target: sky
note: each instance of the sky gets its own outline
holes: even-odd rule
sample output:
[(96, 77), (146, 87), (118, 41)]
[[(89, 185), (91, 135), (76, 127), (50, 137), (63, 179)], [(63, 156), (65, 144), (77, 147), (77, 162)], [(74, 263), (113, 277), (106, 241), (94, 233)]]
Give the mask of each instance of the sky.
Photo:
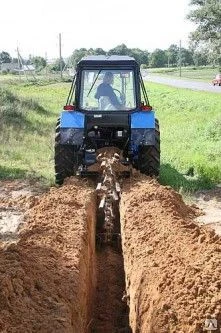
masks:
[(105, 51), (120, 44), (124, 43), (129, 47), (136, 47), (152, 51), (157, 48), (166, 49), (172, 44), (178, 44), (181, 39), (183, 47), (188, 47), (188, 36), (190, 32), (194, 30), (194, 26), (185, 18), (190, 9), (189, 4), (190, 0), (64, 0), (60, 1), (44, 0), (16, 0), (6, 1), (2, 0), (0, 4), (1, 17), (0, 22), (0, 49), (9, 52), (12, 56), (16, 56), (16, 48), (18, 47), (20, 52), (23, 57), (28, 57), (28, 55), (55, 58), (59, 57), (59, 41), (58, 36), (61, 32), (62, 40), (62, 56), (66, 57), (70, 56), (74, 49), (83, 47), (88, 48), (102, 47)]

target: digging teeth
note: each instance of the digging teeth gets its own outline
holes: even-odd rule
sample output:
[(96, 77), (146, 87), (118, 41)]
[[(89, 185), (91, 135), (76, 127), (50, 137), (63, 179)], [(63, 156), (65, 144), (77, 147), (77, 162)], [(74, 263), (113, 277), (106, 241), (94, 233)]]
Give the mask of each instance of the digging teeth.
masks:
[(105, 202), (105, 198), (102, 198), (100, 202), (99, 206), (100, 210), (102, 208), (104, 208)]
[(102, 183), (98, 183), (96, 188), (96, 192), (97, 191), (101, 190)]
[(117, 192), (121, 192), (120, 184), (117, 182), (116, 181), (115, 186)]
[(120, 158), (119, 154), (115, 153), (111, 156), (107, 157), (105, 153), (97, 155), (97, 161), (100, 162), (100, 167), (102, 171), (103, 180), (97, 184), (96, 190), (98, 191), (98, 195), (102, 198), (99, 205), (99, 209), (103, 209), (104, 213), (104, 227), (106, 235), (105, 239), (110, 240), (113, 233), (114, 227), (114, 208), (116, 203), (119, 199), (121, 190), (120, 185), (116, 180), (116, 175), (114, 170), (112, 166), (120, 162)]

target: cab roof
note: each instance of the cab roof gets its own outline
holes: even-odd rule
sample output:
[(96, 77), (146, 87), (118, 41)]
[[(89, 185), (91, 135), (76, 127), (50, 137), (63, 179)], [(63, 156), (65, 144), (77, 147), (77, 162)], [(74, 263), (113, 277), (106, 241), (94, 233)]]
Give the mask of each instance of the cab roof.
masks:
[(88, 56), (84, 57), (79, 61), (78, 66), (82, 67), (85, 66), (104, 66), (113, 65), (134, 66), (139, 66), (133, 57), (116, 55), (104, 56), (106, 55), (90, 55), (92, 56)]

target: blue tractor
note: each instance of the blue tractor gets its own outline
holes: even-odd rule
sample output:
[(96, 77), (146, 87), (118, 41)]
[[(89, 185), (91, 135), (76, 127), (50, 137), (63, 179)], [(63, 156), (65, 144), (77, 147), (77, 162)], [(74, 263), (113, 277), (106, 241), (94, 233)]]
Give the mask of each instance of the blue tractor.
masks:
[(61, 185), (66, 177), (77, 175), (87, 176), (96, 174), (98, 170), (96, 169), (97, 157), (100, 152), (113, 148), (118, 151), (122, 165), (137, 169), (142, 173), (151, 176), (158, 176), (160, 167), (160, 140), (159, 123), (149, 102), (138, 64), (133, 57), (126, 56), (89, 56), (84, 58), (78, 63), (66, 104), (57, 123), (55, 145), (55, 173), (56, 183)]

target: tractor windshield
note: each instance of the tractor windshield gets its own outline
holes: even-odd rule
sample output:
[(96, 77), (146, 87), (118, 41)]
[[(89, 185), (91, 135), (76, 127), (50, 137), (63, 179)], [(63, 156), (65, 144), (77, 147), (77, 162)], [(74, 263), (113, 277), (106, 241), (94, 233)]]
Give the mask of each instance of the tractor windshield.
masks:
[(129, 70), (99, 69), (101, 70), (93, 69), (85, 70), (83, 69), (81, 79), (80, 106), (82, 109), (89, 110), (99, 110), (103, 111), (118, 110), (128, 110), (136, 108), (136, 98), (134, 84), (134, 74), (133, 70)]

